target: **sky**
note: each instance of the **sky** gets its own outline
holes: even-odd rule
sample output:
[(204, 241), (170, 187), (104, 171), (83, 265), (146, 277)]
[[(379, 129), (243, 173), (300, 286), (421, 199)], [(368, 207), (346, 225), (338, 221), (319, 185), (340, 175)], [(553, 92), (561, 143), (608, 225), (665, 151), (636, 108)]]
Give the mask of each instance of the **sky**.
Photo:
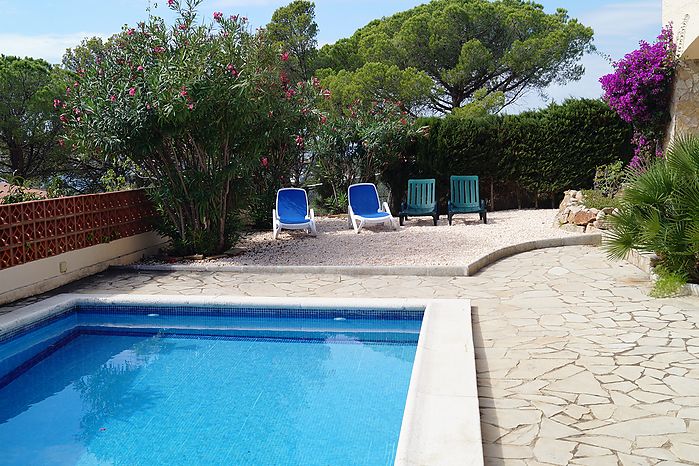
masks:
[[(121, 30), (124, 24), (132, 25), (146, 18), (149, 4), (155, 14), (169, 18), (171, 14), (164, 5), (167, 1), (131, 0), (0, 0), (0, 54), (43, 58), (53, 63), (59, 63), (65, 49), (77, 45), (85, 37), (99, 36), (106, 37)], [(659, 33), (661, 26), (661, 0), (539, 0), (546, 12), (552, 13), (558, 8), (566, 8), (571, 17), (594, 29), (597, 53), (585, 56), (581, 61), (587, 71), (581, 80), (562, 86), (552, 86), (542, 93), (529, 92), (508, 110), (514, 112), (540, 107), (553, 100), (560, 102), (569, 97), (600, 97), (599, 77), (611, 71), (610, 59), (617, 60), (637, 47), (639, 40), (652, 41)], [(331, 43), (350, 34), (373, 19), (380, 18), (425, 2), (425, 0), (315, 0), (320, 45)], [(248, 17), (253, 27), (266, 25), (276, 8), (287, 4), (289, 0), (204, 0), (199, 10), (203, 17), (210, 18), (215, 10), (228, 14), (240, 14)]]

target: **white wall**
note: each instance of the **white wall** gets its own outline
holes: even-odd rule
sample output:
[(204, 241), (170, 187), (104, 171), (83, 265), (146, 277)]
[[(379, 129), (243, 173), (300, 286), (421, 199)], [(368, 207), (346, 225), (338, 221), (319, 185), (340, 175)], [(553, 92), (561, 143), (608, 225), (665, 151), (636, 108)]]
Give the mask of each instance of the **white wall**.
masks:
[(120, 239), (110, 242), (72, 251), (0, 270), (0, 305), (51, 290), (68, 283), (102, 271), (111, 265), (122, 265), (131, 263), (139, 260), (144, 256), (156, 254), (161, 247), (165, 246), (167, 240), (154, 232), (150, 232)]
[(678, 52), (684, 59), (699, 59), (699, 1), (695, 0), (663, 0), (662, 5), (662, 21), (664, 26), (672, 22), (676, 40), (679, 46)]

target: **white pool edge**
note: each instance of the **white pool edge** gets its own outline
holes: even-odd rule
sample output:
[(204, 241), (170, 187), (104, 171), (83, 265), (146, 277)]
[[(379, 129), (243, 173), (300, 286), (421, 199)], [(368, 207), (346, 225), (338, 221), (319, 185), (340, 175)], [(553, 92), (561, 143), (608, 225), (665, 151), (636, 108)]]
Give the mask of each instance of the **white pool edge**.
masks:
[(425, 309), (407, 396), (395, 460), (395, 465), (483, 465), (483, 458), (473, 339), (472, 334), (470, 301), (461, 299), (327, 298), (311, 298), (215, 296), (183, 296), (116, 294), (61, 294), (0, 316), (0, 336), (69, 310), (75, 305), (92, 303), (111, 304), (147, 303), (151, 305), (239, 306), (293, 309), (297, 308), (368, 309), (376, 308), (390, 310)]

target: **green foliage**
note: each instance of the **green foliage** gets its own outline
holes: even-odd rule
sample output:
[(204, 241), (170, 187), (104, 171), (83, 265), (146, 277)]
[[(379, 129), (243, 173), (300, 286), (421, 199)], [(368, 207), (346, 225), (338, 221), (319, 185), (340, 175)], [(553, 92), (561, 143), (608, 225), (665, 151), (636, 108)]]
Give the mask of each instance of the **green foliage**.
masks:
[(9, 189), (9, 193), (0, 199), (0, 204), (10, 204), (31, 201), (44, 199), (45, 196), (40, 195), (36, 192), (32, 191), (27, 180), (19, 176), (10, 176), (7, 181), (10, 186)]
[(594, 189), (592, 190), (583, 190), (583, 203), (586, 207), (601, 210), (605, 208), (619, 208), (621, 204), (620, 200), (615, 197), (610, 197), (606, 195), (601, 191)]
[(432, 85), (432, 81), (425, 73), (419, 72), (413, 68), (401, 69), (396, 65), (374, 62), (365, 64), (356, 71), (341, 70), (337, 72), (329, 69), (319, 70), (318, 74), (324, 87), (331, 89), (333, 102), (339, 106), (348, 106), (357, 101), (384, 100), (399, 102), (406, 108), (414, 109), (423, 107), (429, 103)]
[[(364, 65), (371, 63), (381, 63), (388, 67), (395, 65), (401, 70), (415, 69), (414, 74), (429, 77), (433, 83), (429, 96), (429, 106), (432, 111), (448, 113), (471, 101), (478, 90), (485, 89), (486, 93), (501, 92), (509, 103), (528, 90), (542, 89), (552, 83), (560, 84), (579, 79), (585, 71), (578, 61), (583, 54), (593, 50), (592, 41), (593, 31), (567, 16), (566, 11), (561, 9), (552, 14), (546, 14), (541, 5), (523, 0), (433, 0), (427, 3), (383, 19), (372, 21), (349, 38), (321, 48), (316, 64), (317, 68), (331, 68), (336, 74), (343, 70), (353, 75), (346, 80), (364, 82), (370, 72)], [(395, 94), (396, 89), (379, 81), (373, 91), (364, 98), (379, 99), (386, 93)], [(416, 87), (413, 97), (404, 101), (421, 102), (425, 97), (422, 87)]]
[(599, 166), (596, 170), (594, 181), (594, 189), (601, 192), (604, 196), (611, 197), (615, 196), (621, 189), (626, 177), (626, 171), (624, 170), (622, 161), (616, 161), (616, 162)]
[(413, 155), (406, 163), (392, 167), (388, 182), (394, 192), (402, 192), (408, 177), (435, 177), (438, 181), (438, 190), (443, 195), (447, 194), (449, 176), (456, 174), (478, 175), (482, 183), (494, 182), (502, 187), (503, 196), (518, 190), (524, 190), (536, 199), (538, 195), (550, 197), (570, 188), (591, 187), (596, 167), (619, 160), (628, 160), (631, 156), (630, 137), (632, 129), (600, 100), (569, 100), (536, 112), (528, 112), (517, 115), (463, 118), (456, 115), (422, 120), (421, 124), (428, 127), (429, 136), (415, 144)]
[(657, 279), (650, 294), (653, 297), (659, 298), (676, 296), (687, 281), (687, 277), (684, 273), (673, 272), (661, 265), (654, 267), (654, 271), (657, 275)]
[(320, 126), (318, 133), (311, 146), (311, 150), (316, 157), (313, 173), (314, 180), (323, 183), (318, 192), (321, 204), (332, 212), (346, 211), (345, 195), (351, 184), (361, 182), (375, 182), (380, 174), (390, 172), (391, 167), (405, 158), (408, 144), (418, 134), (413, 121), (399, 105), (385, 101), (368, 106), (360, 102), (343, 109), (337, 109), (329, 114), (327, 122)]
[(66, 150), (58, 144), (61, 128), (59, 117), (52, 106), (55, 99), (66, 93), (67, 73), (40, 59), (9, 57), (0, 54), (0, 172), (12, 173), (23, 178), (47, 177), (63, 167), (66, 163)]
[(659, 257), (660, 263), (670, 273), (679, 275), (696, 282), (699, 278), (699, 137), (680, 137), (673, 142), (667, 153), (666, 159), (657, 161), (644, 172), (635, 174), (624, 189), (621, 198), (622, 204), (619, 214), (611, 217), (612, 233), (606, 245), (607, 251), (612, 258), (625, 258), (631, 249), (654, 253)]
[(140, 178), (152, 186), (150, 193), (162, 215), (161, 231), (172, 238), (178, 253), (213, 253), (225, 250), (236, 233), (235, 211), (245, 205), (245, 194), (249, 192), (250, 172), (269, 148), (270, 143), (292, 138), (288, 126), (277, 124), (275, 112), (288, 98), (288, 79), (281, 79), (284, 65), (277, 48), (262, 31), (252, 34), (244, 18), (214, 15), (214, 25), (199, 21), (195, 10), (201, 0), (174, 0), (171, 7), (177, 14), (174, 24), (168, 26), (162, 18), (153, 17), (133, 28), (126, 28), (104, 44), (86, 42), (64, 60), (75, 65), (77, 85), (67, 99), (67, 107), (61, 116), (70, 130), (70, 138), (84, 153), (95, 153), (109, 159), (129, 159), (134, 163)]
[(318, 27), (315, 21), (315, 6), (312, 2), (304, 0), (294, 0), (289, 4), (276, 10), (273, 14), (271, 22), (266, 27), (269, 37), (280, 45), (283, 53), (289, 53), (285, 58), (290, 77), (294, 82), (310, 80), (313, 73), (313, 65), (317, 52), (317, 39)]

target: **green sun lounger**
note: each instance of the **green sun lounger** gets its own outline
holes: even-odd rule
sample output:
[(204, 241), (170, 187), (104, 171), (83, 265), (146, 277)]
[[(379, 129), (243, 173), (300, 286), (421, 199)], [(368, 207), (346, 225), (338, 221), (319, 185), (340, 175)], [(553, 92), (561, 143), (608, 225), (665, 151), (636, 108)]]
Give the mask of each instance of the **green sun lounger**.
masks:
[(408, 181), (407, 201), (403, 202), (399, 214), (400, 225), (404, 225), (404, 220), (409, 217), (426, 216), (431, 216), (436, 227), (439, 217), (435, 192), (435, 179), (412, 179)]
[(448, 221), (450, 226), (452, 223), (452, 219), (455, 214), (472, 213), (479, 213), (480, 218), (484, 224), (487, 223), (487, 214), (486, 203), (484, 199), (480, 199), (478, 176), (451, 176), (450, 181), (450, 199), (448, 203)]

